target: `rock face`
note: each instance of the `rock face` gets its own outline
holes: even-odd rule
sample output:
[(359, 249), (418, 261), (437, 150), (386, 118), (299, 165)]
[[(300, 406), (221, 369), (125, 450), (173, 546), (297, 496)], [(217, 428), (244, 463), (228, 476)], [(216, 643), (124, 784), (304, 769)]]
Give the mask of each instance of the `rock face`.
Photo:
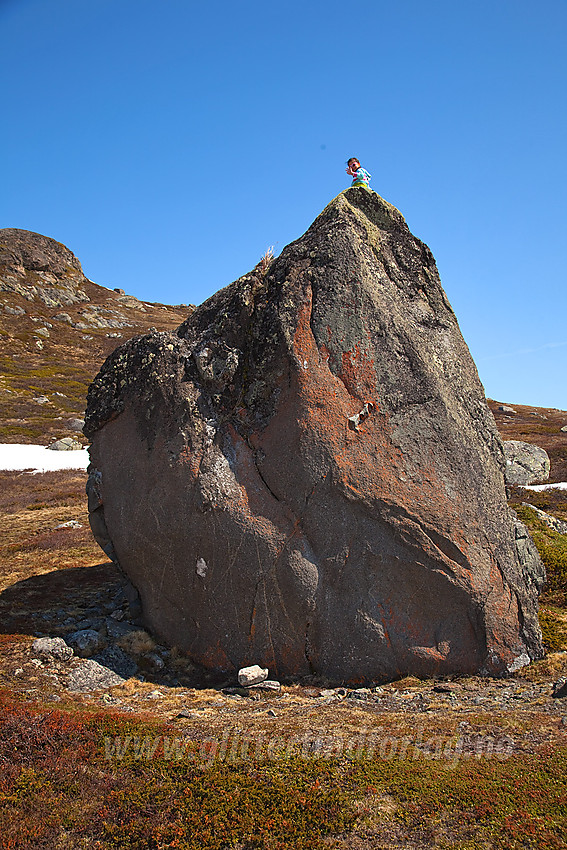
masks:
[(40, 300), (50, 307), (55, 307), (90, 301), (83, 287), (86, 280), (79, 261), (72, 252), (61, 243), (37, 233), (10, 228), (0, 229), (0, 291), (12, 292), (22, 296), (29, 301)]
[(543, 568), (527, 532), (505, 504), (503, 448), (474, 365), (442, 288), (431, 251), (410, 233), (401, 213), (370, 190), (353, 187), (332, 200), (302, 238), (288, 246), (267, 269), (260, 266), (204, 302), (174, 333), (151, 333), (128, 342), (109, 357), (90, 388), (84, 432), (92, 439), (90, 475), (95, 531), (140, 592), (145, 620), (158, 637), (187, 651), (194, 662), (231, 673), (252, 662), (269, 668), (278, 678), (316, 673), (338, 680), (362, 683), (413, 674), (420, 676), (473, 672), (504, 673), (542, 655), (536, 598), (544, 579)]
[(508, 484), (521, 485), (528, 485), (541, 480), (548, 480), (550, 473), (550, 460), (546, 451), (539, 447), (522, 441), (510, 440), (503, 443), (506, 461), (505, 479)]

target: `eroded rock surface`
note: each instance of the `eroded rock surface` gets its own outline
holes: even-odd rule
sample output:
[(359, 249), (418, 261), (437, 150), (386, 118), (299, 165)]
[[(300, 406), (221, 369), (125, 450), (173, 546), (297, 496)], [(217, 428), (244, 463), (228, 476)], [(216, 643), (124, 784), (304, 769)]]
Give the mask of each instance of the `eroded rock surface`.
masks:
[(503, 673), (543, 654), (536, 607), (544, 571), (528, 534), (505, 504), (503, 449), (472, 360), (442, 288), (431, 251), (411, 234), (401, 214), (373, 192), (355, 187), (334, 198), (301, 239), (288, 246), (266, 271), (261, 265), (206, 301), (173, 333), (151, 333), (130, 341), (110, 355), (90, 389), (84, 431), (92, 439), (90, 492), (96, 536), (139, 589), (146, 623), (161, 639), (187, 651), (195, 662), (227, 672), (258, 662), (279, 678), (316, 673), (351, 682), (381, 681), (409, 674), (421, 676), (474, 672)]

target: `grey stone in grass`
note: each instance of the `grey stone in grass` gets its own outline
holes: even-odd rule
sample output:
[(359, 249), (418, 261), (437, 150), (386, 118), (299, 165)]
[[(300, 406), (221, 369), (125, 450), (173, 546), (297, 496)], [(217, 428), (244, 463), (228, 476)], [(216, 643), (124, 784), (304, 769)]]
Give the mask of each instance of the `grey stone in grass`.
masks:
[(124, 679), (112, 670), (92, 659), (88, 659), (83, 661), (80, 665), (72, 671), (69, 678), (68, 689), (73, 692), (86, 692), (94, 690), (105, 689), (123, 683)]
[(73, 649), (60, 637), (51, 638), (47, 637), (43, 637), (35, 640), (32, 645), (32, 649), (37, 656), (49, 660), (68, 661), (73, 657), (74, 653)]

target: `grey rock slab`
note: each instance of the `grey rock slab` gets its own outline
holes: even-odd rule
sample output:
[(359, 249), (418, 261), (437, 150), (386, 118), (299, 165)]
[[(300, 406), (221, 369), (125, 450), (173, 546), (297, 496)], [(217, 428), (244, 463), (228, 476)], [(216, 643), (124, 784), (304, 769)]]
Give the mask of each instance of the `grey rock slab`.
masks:
[(101, 665), (108, 668), (124, 679), (130, 678), (136, 674), (138, 670), (138, 666), (134, 660), (126, 653), (118, 647), (114, 646), (109, 646), (92, 658)]
[(126, 680), (112, 670), (92, 659), (88, 659), (83, 661), (80, 665), (70, 672), (68, 684), (68, 690), (75, 692), (88, 692), (94, 690), (106, 689), (122, 683)]
[(32, 645), (32, 651), (41, 658), (48, 660), (69, 661), (74, 655), (73, 649), (60, 637), (48, 638), (50, 637), (43, 637), (35, 640)]
[(281, 689), (281, 685), (279, 681), (267, 679), (263, 681), (253, 685), (249, 685), (250, 690), (262, 690), (275, 692), (279, 692)]
[(79, 441), (72, 437), (66, 437), (59, 439), (47, 447), (49, 450), (58, 451), (74, 451), (82, 449), (82, 445)]
[(507, 484), (525, 486), (540, 480), (548, 480), (550, 472), (550, 461), (547, 452), (543, 449), (535, 445), (521, 441), (510, 440), (503, 443), (506, 460), (506, 468), (505, 475)]

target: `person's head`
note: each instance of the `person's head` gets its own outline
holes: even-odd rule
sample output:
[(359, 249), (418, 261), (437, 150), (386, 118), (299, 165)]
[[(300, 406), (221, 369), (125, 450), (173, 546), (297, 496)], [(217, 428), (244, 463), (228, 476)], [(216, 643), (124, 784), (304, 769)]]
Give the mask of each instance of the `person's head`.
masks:
[(358, 159), (354, 157), (352, 157), (348, 160), (347, 164), (350, 168), (355, 170), (359, 168), (360, 167), (360, 163)]

